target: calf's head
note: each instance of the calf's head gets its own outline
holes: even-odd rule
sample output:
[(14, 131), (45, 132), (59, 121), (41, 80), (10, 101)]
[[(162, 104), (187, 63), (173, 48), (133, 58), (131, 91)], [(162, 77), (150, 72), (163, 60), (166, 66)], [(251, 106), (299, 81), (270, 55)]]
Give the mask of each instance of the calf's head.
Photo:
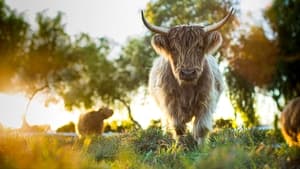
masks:
[(102, 119), (106, 119), (112, 116), (113, 114), (113, 110), (105, 107), (100, 108), (97, 112), (98, 114), (98, 115), (102, 117)]
[(233, 8), (222, 20), (214, 24), (205, 27), (197, 25), (181, 25), (170, 28), (166, 28), (152, 25), (145, 19), (142, 10), (142, 19), (145, 26), (152, 32), (156, 33), (152, 40), (152, 45), (156, 52), (161, 55), (165, 57), (169, 62), (171, 66), (173, 74), (177, 80), (180, 85), (188, 84), (192, 84), (196, 83), (202, 73), (203, 69), (204, 59), (205, 55), (215, 52), (222, 44), (222, 39), (221, 35), (217, 30), (222, 27), (234, 12)]

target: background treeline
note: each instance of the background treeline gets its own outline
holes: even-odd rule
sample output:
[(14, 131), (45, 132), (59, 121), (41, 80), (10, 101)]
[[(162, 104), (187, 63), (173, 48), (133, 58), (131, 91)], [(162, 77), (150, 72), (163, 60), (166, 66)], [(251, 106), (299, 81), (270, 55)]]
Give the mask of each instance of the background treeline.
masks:
[[(37, 29), (33, 29), (31, 25), (25, 19), (23, 14), (10, 9), (3, 0), (0, 1), (0, 92), (25, 92), (31, 100), (39, 92), (46, 92), (49, 102), (58, 99), (63, 99), (67, 109), (81, 108), (90, 108), (96, 105), (105, 105), (113, 107), (125, 107), (132, 121), (130, 101), (140, 88), (144, 89), (147, 84), (148, 74), (153, 59), (157, 56), (150, 45), (151, 32), (147, 33), (143, 36), (129, 39), (122, 47), (118, 56), (112, 56), (113, 43), (107, 38), (94, 38), (84, 33), (71, 37), (67, 33), (62, 22), (63, 16), (60, 12), (54, 17), (48, 17), (46, 13), (38, 13), (36, 17)], [(258, 93), (270, 96), (274, 99), (279, 110), (291, 99), (299, 95), (300, 91), (299, 77), (300, 45), (300, 0), (274, 0), (271, 6), (263, 11), (262, 22), (254, 24), (246, 23), (240, 16), (239, 1), (233, 0), (184, 0), (180, 1), (164, 0), (158, 0), (148, 2), (145, 12), (146, 16), (151, 23), (164, 26), (173, 26), (179, 24), (200, 23), (204, 25), (212, 23), (223, 17), (231, 5), (238, 10), (234, 18), (220, 30), (224, 38), (224, 43), (220, 51), (216, 56), (224, 68), (224, 73), (228, 88), (227, 93), (236, 113), (241, 115), (246, 126), (258, 125), (258, 112), (256, 112), (257, 98)]]

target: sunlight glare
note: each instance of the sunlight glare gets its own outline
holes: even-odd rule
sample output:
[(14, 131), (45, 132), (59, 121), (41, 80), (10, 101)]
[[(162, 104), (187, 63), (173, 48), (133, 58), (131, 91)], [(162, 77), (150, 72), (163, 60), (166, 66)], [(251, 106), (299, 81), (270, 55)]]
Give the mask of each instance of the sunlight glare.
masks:
[(153, 98), (152, 99), (149, 95), (147, 96), (143, 96), (145, 95), (140, 93), (133, 99), (132, 104), (132, 109), (134, 118), (139, 122), (144, 129), (148, 127), (151, 122), (151, 120), (157, 120), (162, 118), (163, 114), (156, 104)]
[[(58, 104), (50, 104), (47, 108), (44, 103), (46, 98), (42, 95), (37, 95), (32, 101), (30, 105), (29, 109), (26, 115), (27, 122), (31, 125), (50, 125), (51, 129), (54, 130), (59, 127), (71, 121), (76, 121), (80, 113), (75, 113), (67, 112), (64, 108), (63, 102), (59, 102)], [(7, 127), (12, 128), (20, 128), (22, 124), (22, 116), (25, 111), (26, 105), (28, 102), (28, 98), (26, 98), (24, 94), (16, 94), (12, 95), (6, 94), (0, 94), (0, 123)]]
[(25, 109), (26, 103), (26, 98), (21, 94), (12, 95), (6, 94), (0, 94), (0, 123), (5, 126), (8, 127), (13, 128), (17, 128), (21, 127), (22, 117), (22, 115)]

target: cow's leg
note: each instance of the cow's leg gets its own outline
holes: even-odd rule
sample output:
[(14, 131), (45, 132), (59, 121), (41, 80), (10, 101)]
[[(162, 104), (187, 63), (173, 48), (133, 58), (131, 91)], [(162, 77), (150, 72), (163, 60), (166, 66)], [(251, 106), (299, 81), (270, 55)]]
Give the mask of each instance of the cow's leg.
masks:
[(200, 116), (195, 117), (193, 124), (193, 127), (192, 134), (194, 138), (197, 142), (198, 144), (202, 144), (204, 142), (206, 135), (207, 137), (208, 132), (212, 130), (212, 114), (210, 112), (206, 112), (208, 113), (205, 113)]
[(185, 124), (180, 122), (176, 122), (174, 125), (173, 123), (176, 135), (177, 136), (181, 136), (185, 134), (186, 132), (186, 125)]
[(186, 132), (186, 127), (185, 123), (178, 121), (180, 120), (174, 117), (171, 117), (171, 119), (169, 119), (170, 124), (169, 128), (172, 132), (173, 138), (177, 140), (180, 140)]

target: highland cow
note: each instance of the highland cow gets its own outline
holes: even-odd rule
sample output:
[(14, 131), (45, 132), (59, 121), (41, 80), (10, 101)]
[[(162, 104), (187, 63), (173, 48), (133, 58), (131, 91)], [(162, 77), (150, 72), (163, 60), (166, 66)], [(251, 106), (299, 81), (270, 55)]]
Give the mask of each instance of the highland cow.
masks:
[(112, 116), (113, 114), (113, 110), (103, 107), (104, 108), (100, 108), (98, 111), (93, 111), (85, 113), (81, 115), (80, 116), (77, 124), (76, 131), (79, 136), (96, 135), (101, 135), (103, 132), (103, 120), (108, 118)]
[(295, 146), (300, 147), (300, 97), (297, 97), (289, 102), (284, 109), (281, 115), (280, 123), (281, 125), (281, 131), (285, 139), (289, 146)]
[(166, 120), (167, 130), (172, 130), (176, 138), (181, 138), (186, 132), (186, 124), (194, 119), (192, 134), (198, 144), (202, 143), (205, 137), (212, 128), (212, 115), (216, 108), (217, 103), (223, 90), (223, 83), (216, 59), (211, 55), (222, 45), (222, 36), (217, 30), (223, 26), (234, 12), (233, 8), (222, 20), (214, 24), (203, 27), (199, 25), (181, 25), (168, 28), (152, 25), (145, 19), (142, 10), (142, 19), (145, 26), (151, 31), (156, 33), (152, 39), (152, 45), (155, 51), (162, 56), (154, 60), (149, 77), (149, 92), (154, 98), (158, 105), (166, 115)]

